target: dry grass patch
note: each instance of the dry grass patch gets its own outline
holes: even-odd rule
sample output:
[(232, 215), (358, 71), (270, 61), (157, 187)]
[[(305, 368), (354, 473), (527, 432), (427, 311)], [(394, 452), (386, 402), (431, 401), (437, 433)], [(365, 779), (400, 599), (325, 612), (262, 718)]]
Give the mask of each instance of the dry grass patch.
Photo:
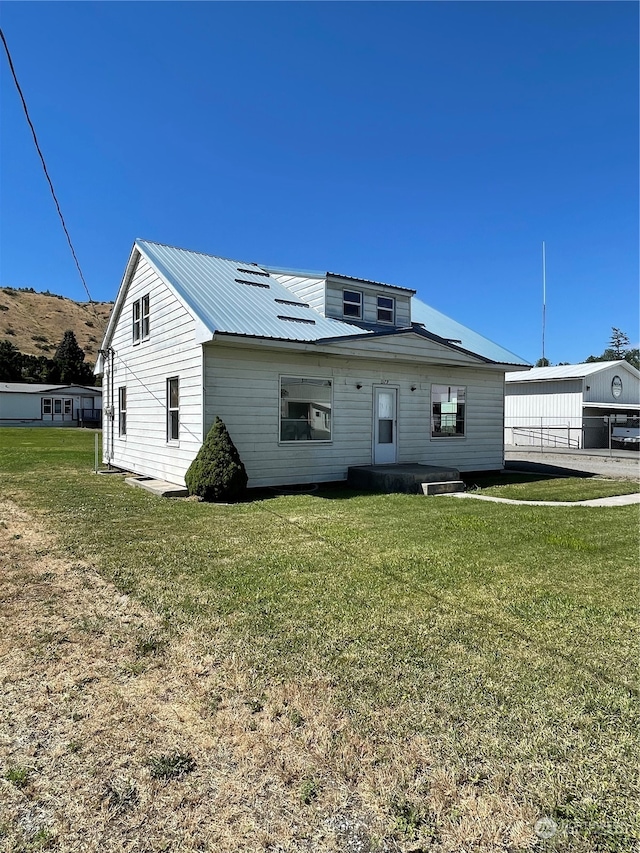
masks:
[[(459, 780), (436, 767), (426, 739), (417, 736), (405, 744), (373, 742), (354, 731), (326, 679), (270, 685), (268, 697), (261, 692), (260, 680), (232, 656), (221, 659), (207, 652), (203, 638), (191, 630), (178, 635), (153, 614), (103, 580), (89, 564), (67, 561), (53, 554), (51, 537), (34, 517), (5, 502), (0, 530), (0, 557), (3, 561), (1, 617), (6, 629), (0, 638), (2, 693), (0, 715), (6, 722), (1, 747), (0, 851), (52, 850), (299, 851), (499, 850), (530, 849), (535, 841), (531, 828), (536, 815), (512, 798), (483, 792), (479, 779)], [(449, 814), (453, 802), (459, 816), (444, 837), (437, 819)], [(423, 806), (428, 791), (429, 810)]]

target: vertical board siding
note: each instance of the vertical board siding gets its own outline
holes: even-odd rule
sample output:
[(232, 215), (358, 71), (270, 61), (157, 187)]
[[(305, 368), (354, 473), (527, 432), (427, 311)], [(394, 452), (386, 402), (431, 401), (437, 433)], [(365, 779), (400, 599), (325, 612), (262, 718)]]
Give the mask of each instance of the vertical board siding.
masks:
[[(114, 407), (113, 445), (110, 456), (110, 437), (105, 435), (105, 461), (127, 470), (184, 485), (184, 473), (202, 443), (202, 347), (195, 343), (195, 320), (144, 259), (140, 259), (130, 283), (114, 332), (111, 344), (114, 352), (112, 381), (107, 368), (103, 383), (107, 396), (112, 383), (114, 399), (108, 402)], [(166, 379), (174, 376), (179, 377), (180, 416), (180, 435), (178, 444), (167, 445), (166, 437)], [(132, 305), (145, 294), (150, 294), (150, 338), (136, 345), (132, 342)], [(127, 388), (127, 431), (125, 436), (119, 437), (118, 389), (122, 386)], [(110, 430), (109, 420), (105, 418), (105, 430)]]
[[(585, 377), (585, 391), (584, 398), (585, 402), (612, 403), (622, 404), (627, 403), (633, 403), (637, 405), (640, 401), (640, 379), (632, 374), (623, 366), (617, 364), (610, 367), (605, 367), (602, 371)], [(611, 388), (612, 381), (615, 375), (620, 377), (623, 385), (622, 394), (617, 399), (613, 396)]]
[[(388, 384), (398, 388), (398, 461), (453, 466), (463, 470), (490, 470), (503, 467), (503, 373), (488, 370), (366, 361), (321, 355), (254, 350), (215, 344), (205, 346), (205, 430), (218, 415), (225, 423), (247, 469), (250, 486), (259, 486), (344, 480), (349, 466), (372, 464), (373, 385)], [(309, 442), (279, 444), (279, 375), (325, 378), (333, 381), (332, 438), (331, 443)], [(430, 439), (430, 383), (464, 385), (467, 389), (467, 417), (465, 438)]]

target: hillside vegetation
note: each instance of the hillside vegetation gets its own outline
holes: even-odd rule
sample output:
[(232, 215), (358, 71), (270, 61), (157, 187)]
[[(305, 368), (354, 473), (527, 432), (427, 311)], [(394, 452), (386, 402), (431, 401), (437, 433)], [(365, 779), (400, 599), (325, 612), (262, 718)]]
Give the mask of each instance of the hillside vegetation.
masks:
[(113, 304), (109, 302), (83, 303), (50, 293), (39, 293), (29, 290), (2, 287), (0, 291), (0, 340), (10, 341), (20, 352), (30, 355), (53, 355), (66, 329), (72, 330), (80, 347), (84, 350), (87, 362), (95, 362)]

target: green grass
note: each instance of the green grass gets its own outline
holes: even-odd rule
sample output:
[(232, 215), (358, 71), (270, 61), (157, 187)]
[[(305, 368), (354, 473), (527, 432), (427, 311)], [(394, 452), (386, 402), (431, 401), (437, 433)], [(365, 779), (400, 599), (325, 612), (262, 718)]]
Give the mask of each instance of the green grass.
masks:
[[(638, 508), (534, 507), (400, 495), (361, 495), (340, 488), (224, 506), (165, 500), (126, 486), (119, 476), (93, 476), (93, 434), (68, 430), (0, 430), (0, 467), (4, 494), (28, 508), (45, 511), (71, 558), (92, 558), (107, 577), (164, 617), (168, 631), (196, 625), (218, 658), (233, 654), (246, 661), (255, 697), (268, 696), (272, 684), (320, 677), (333, 685), (335, 699), (383, 764), (419, 735), (428, 742), (432, 764), (499, 796), (508, 796), (554, 818), (562, 831), (539, 850), (629, 851), (640, 835), (632, 813), (636, 799), (637, 723), (636, 671)], [(388, 791), (390, 809), (406, 834), (456, 818), (456, 805), (437, 819), (412, 791)], [(548, 496), (560, 481), (544, 481), (539, 489)]]
[(516, 479), (510, 474), (494, 478), (494, 482), (484, 486), (482, 482), (478, 483), (481, 494), (518, 500), (533, 501), (580, 501), (636, 493), (640, 491), (640, 483), (627, 480), (614, 480), (595, 478), (574, 477), (560, 478), (534, 478), (530, 475), (522, 475)]

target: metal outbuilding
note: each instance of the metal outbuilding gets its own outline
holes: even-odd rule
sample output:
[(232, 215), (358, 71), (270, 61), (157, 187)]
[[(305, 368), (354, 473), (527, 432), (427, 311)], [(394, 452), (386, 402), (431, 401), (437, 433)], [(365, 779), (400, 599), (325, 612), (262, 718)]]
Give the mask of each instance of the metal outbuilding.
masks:
[(640, 423), (640, 371), (624, 360), (543, 367), (509, 373), (505, 377), (505, 445), (546, 446), (576, 448), (596, 448), (609, 446), (613, 435), (627, 433), (634, 436)]

